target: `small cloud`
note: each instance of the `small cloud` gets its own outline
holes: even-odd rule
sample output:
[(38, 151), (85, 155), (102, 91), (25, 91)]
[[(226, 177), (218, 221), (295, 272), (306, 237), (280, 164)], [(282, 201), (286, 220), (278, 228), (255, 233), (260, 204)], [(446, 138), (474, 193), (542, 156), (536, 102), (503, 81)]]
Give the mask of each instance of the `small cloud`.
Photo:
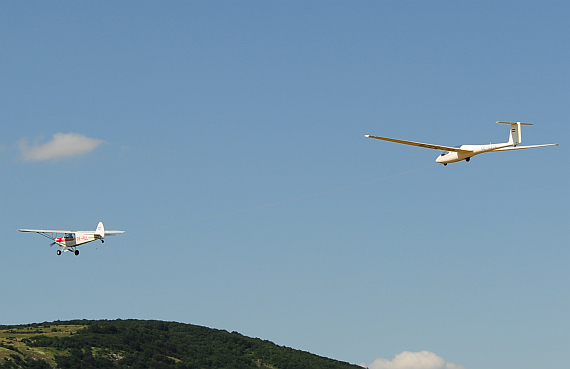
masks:
[(36, 142), (30, 146), (27, 139), (22, 139), (17, 143), (22, 154), (22, 158), (27, 161), (35, 161), (52, 160), (83, 155), (92, 151), (104, 141), (102, 140), (89, 138), (83, 135), (75, 133), (58, 133), (53, 135), (53, 140), (43, 144), (39, 144)]
[(366, 364), (361, 364), (361, 366), (371, 369), (465, 369), (464, 366), (445, 361), (444, 359), (433, 353), (425, 350), (424, 351), (416, 352), (405, 351), (397, 355), (391, 360), (380, 358), (375, 359), (374, 362), (367, 366)]

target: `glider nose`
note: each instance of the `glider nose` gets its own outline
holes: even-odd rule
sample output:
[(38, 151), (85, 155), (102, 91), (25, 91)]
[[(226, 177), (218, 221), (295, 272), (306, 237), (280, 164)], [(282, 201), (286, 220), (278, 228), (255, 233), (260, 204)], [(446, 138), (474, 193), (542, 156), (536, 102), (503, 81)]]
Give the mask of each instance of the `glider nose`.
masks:
[(448, 153), (444, 153), (442, 154), (436, 158), (436, 163), (440, 163), (446, 165), (449, 163), (451, 158), (449, 157)]

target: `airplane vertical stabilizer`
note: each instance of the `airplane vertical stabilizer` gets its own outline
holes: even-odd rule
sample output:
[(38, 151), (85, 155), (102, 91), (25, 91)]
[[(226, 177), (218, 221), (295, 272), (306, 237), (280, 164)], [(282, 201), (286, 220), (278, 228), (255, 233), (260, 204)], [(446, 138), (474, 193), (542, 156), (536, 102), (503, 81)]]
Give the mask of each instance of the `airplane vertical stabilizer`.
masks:
[(95, 235), (99, 236), (99, 238), (104, 238), (105, 234), (105, 232), (104, 227), (102, 222), (99, 222), (96, 230)]

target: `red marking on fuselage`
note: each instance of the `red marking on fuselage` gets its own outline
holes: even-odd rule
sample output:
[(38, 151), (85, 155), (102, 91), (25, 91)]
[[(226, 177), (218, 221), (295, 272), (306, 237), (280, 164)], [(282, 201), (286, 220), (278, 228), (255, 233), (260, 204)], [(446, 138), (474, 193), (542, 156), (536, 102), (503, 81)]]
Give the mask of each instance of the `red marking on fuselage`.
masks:
[(74, 240), (74, 238), (67, 238), (59, 237), (61, 238), (56, 238), (55, 241), (58, 242), (69, 242)]

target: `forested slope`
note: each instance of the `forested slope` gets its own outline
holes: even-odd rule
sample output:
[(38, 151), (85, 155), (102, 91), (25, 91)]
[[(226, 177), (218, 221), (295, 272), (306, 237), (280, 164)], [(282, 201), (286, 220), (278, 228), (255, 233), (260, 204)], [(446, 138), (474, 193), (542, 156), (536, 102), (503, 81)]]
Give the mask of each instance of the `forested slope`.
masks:
[(190, 369), (229, 368), (320, 369), (355, 369), (361, 367), (311, 354), (306, 352), (276, 345), (268, 341), (244, 336), (239, 333), (174, 322), (131, 320), (95, 321), (79, 320), (75, 321), (44, 323), (22, 326), (0, 326), (0, 368), (101, 368), (165, 368)]

